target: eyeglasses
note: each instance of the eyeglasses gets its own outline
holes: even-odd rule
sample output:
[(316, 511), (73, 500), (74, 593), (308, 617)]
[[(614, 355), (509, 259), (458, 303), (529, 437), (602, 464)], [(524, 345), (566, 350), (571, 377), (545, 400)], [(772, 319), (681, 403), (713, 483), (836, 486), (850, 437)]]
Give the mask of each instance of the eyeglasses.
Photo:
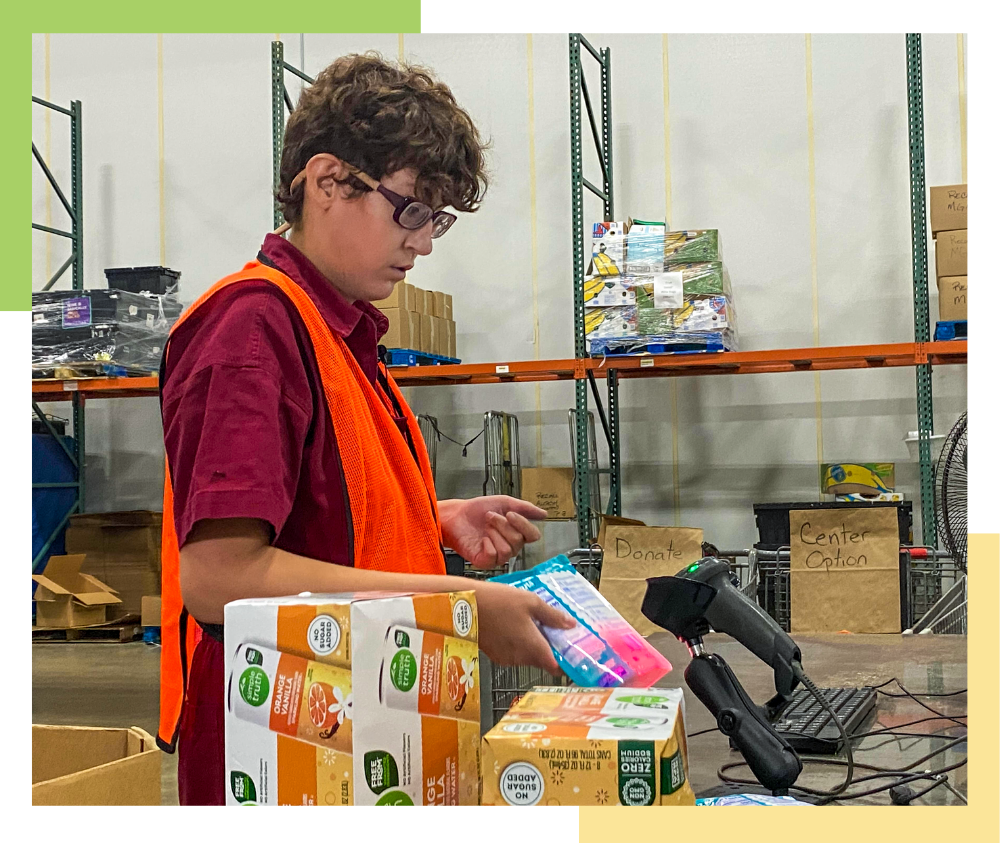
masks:
[[(349, 172), (370, 188), (380, 194), (395, 207), (393, 218), (396, 223), (407, 230), (418, 230), (429, 222), (433, 224), (431, 238), (437, 239), (447, 232), (457, 219), (455, 215), (445, 211), (434, 211), (433, 208), (411, 196), (402, 196), (389, 189), (362, 171), (347, 164)], [(289, 190), (292, 191), (305, 177), (305, 169), (292, 180)]]

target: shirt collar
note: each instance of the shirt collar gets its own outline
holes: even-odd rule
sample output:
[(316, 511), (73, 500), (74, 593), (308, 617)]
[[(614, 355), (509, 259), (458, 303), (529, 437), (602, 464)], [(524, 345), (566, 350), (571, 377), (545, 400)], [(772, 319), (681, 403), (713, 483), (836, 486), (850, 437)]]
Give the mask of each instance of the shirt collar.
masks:
[(309, 294), (332, 330), (344, 337), (348, 336), (354, 331), (363, 315), (371, 306), (364, 302), (351, 303), (338, 291), (303, 253), (283, 237), (269, 233), (262, 244), (261, 251), (276, 268), (291, 278)]

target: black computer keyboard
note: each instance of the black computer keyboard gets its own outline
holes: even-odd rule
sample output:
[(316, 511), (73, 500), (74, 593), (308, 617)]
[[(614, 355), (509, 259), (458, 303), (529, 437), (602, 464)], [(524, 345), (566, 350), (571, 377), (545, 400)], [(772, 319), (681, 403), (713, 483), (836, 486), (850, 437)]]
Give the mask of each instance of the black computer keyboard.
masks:
[[(788, 703), (778, 710), (772, 721), (772, 726), (797, 752), (807, 754), (835, 754), (841, 751), (844, 742), (839, 729), (828, 713), (806, 688), (797, 688)], [(861, 726), (876, 704), (876, 691), (872, 687), (819, 689), (837, 714), (849, 736), (861, 731)]]

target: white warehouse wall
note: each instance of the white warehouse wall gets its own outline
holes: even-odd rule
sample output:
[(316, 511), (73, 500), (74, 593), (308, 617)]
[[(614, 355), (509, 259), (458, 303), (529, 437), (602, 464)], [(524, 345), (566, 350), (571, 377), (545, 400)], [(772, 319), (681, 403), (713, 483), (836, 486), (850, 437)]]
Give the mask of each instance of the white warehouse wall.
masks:
[[(668, 218), (674, 228), (718, 227), (733, 284), (743, 350), (906, 341), (913, 337), (905, 48), (903, 35), (591, 35), (592, 44), (611, 47), (616, 217)], [(270, 35), (163, 35), (159, 54), (157, 35), (33, 35), (33, 94), (61, 103), (83, 102), (85, 283), (104, 287), (104, 267), (163, 263), (182, 271), (182, 297), (187, 302), (254, 256), (271, 222)], [(573, 356), (567, 38), (563, 35), (283, 35), (287, 60), (314, 74), (338, 55), (370, 49), (427, 65), (446, 81), (491, 141), (492, 184), (482, 211), (461, 221), (411, 273), (411, 282), (453, 294), (460, 356), (469, 363)], [(902, 439), (916, 425), (915, 371), (907, 369), (622, 381), (621, 388), (624, 514), (654, 523), (699, 526), (717, 546), (748, 547), (755, 539), (753, 502), (817, 499), (820, 461), (895, 461), (899, 486), (919, 510), (917, 473)], [(162, 482), (162, 450), (157, 401), (134, 399), (88, 403), (88, 510), (158, 508)], [(501, 409), (518, 414), (523, 464), (568, 465), (572, 383), (409, 388), (413, 410), (437, 415), (441, 430), (464, 442), (481, 430), (483, 411)], [(963, 181), (958, 38), (953, 34), (923, 38), (926, 171), (929, 186)], [(438, 483), (442, 497), (481, 494), (483, 472), (480, 442), (463, 458), (457, 445), (439, 444)], [(33, 139), (62, 183), (69, 180), (68, 120), (33, 106)], [(946, 366), (934, 370), (935, 428), (944, 433), (966, 406), (966, 366)], [(60, 239), (34, 232), (33, 289), (38, 289), (69, 253)], [(60, 226), (66, 218), (34, 163), (33, 220)], [(538, 557), (576, 545), (575, 524), (548, 524)], [(598, 200), (589, 198), (584, 216), (588, 224), (602, 216)], [(584, 57), (592, 92), (599, 90), (595, 63)], [(597, 182), (596, 156), (588, 152), (584, 170)], [(287, 76), (293, 99), (300, 83)], [(938, 310), (932, 282), (931, 319)]]

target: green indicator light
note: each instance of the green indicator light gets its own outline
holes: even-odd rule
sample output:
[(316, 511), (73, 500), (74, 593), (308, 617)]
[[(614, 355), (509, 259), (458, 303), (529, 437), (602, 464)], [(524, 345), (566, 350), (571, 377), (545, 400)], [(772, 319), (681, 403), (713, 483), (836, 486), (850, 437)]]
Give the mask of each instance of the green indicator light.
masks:
[(699, 566), (697, 565), (699, 564), (694, 564), (688, 568), (688, 572), (693, 572), (697, 570)]

